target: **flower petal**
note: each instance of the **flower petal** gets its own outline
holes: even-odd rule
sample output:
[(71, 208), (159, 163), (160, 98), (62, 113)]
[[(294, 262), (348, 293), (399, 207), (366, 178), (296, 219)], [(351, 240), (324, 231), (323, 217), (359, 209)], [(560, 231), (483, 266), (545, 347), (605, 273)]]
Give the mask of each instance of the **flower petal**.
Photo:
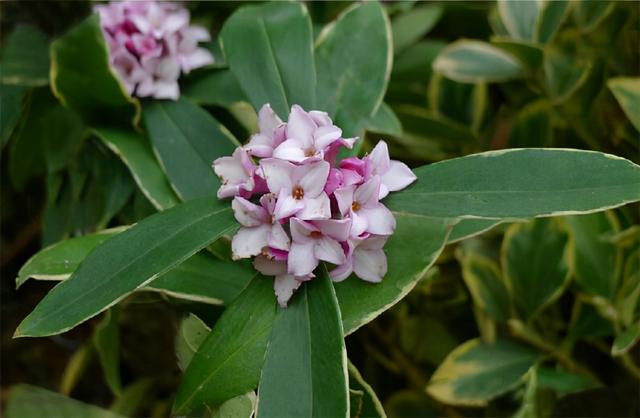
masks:
[(357, 201), (361, 207), (373, 207), (378, 204), (378, 200), (380, 184), (380, 176), (374, 176), (356, 189), (354, 193), (354, 201)]
[(340, 138), (342, 134), (342, 130), (336, 126), (331, 125), (327, 126), (322, 126), (316, 129), (313, 135), (314, 137), (314, 142), (316, 150), (321, 150), (326, 148), (332, 143)]
[(344, 280), (352, 274), (353, 270), (353, 264), (351, 260), (346, 260), (346, 262), (340, 265), (331, 271), (329, 275), (332, 281), (336, 282), (340, 282)]
[(339, 265), (345, 262), (346, 260), (344, 252), (340, 244), (335, 240), (328, 237), (323, 237), (316, 239), (316, 242), (314, 254), (317, 259), (326, 261), (334, 264)]
[(293, 173), (293, 183), (300, 186), (304, 191), (304, 197), (314, 198), (322, 193), (326, 184), (330, 169), (329, 163), (325, 161), (318, 161), (311, 163), (296, 167)]
[(290, 241), (289, 237), (284, 229), (280, 223), (277, 222), (272, 225), (271, 230), (269, 237), (268, 243), (269, 247), (284, 251), (288, 251), (290, 247)]
[(236, 196), (232, 202), (232, 207), (236, 220), (242, 225), (246, 227), (255, 227), (270, 221), (269, 216), (264, 208), (253, 203), (241, 197)]
[(312, 273), (319, 263), (318, 259), (314, 256), (314, 243), (299, 244), (294, 241), (291, 246), (288, 259), (288, 273), (298, 276), (303, 276)]
[(293, 105), (289, 117), (287, 127), (287, 139), (296, 139), (301, 148), (305, 150), (313, 146), (313, 133), (317, 127), (315, 123), (308, 113), (304, 111), (299, 105)]
[(280, 275), (275, 277), (274, 282), (274, 290), (278, 303), (282, 308), (286, 308), (290, 299), (295, 291), (299, 288), (302, 282), (298, 280), (292, 275), (288, 274), (284, 275)]
[(323, 191), (320, 195), (314, 198), (308, 198), (306, 197), (302, 199), (304, 206), (302, 210), (296, 214), (297, 217), (304, 220), (325, 219), (329, 219), (331, 216), (330, 201), (327, 195)]
[(260, 255), (258, 255), (254, 260), (253, 264), (256, 270), (264, 275), (271, 276), (283, 275), (287, 273), (287, 265), (286, 261), (280, 261), (272, 260), (267, 257)]
[(268, 158), (260, 161), (260, 166), (265, 179), (271, 193), (278, 194), (283, 190), (290, 194), (292, 187), (292, 174), (295, 167), (294, 165), (286, 161), (276, 158)]
[(377, 283), (381, 282), (387, 271), (387, 261), (386, 256), (383, 250), (359, 250), (357, 247), (353, 255), (353, 270), (357, 276), (366, 281)]
[(381, 175), (385, 173), (389, 170), (390, 166), (390, 161), (388, 149), (387, 145), (385, 141), (379, 141), (371, 152), (367, 157), (371, 161), (373, 170), (373, 174)]
[(301, 220), (297, 218), (290, 218), (290, 229), (292, 238), (294, 242), (303, 244), (312, 243), (314, 242), (314, 239), (310, 237), (311, 233), (318, 230), (315, 226), (310, 223)]
[(295, 162), (301, 162), (308, 158), (307, 157), (298, 139), (287, 139), (275, 148), (273, 152), (273, 157), (284, 160)]
[(368, 218), (363, 214), (362, 209), (357, 212), (351, 212), (352, 226), (351, 225), (350, 236), (353, 238), (357, 238), (361, 235), (366, 232), (369, 226)]
[(409, 185), (417, 179), (416, 175), (412, 171), (406, 164), (398, 161), (392, 160), (390, 164), (390, 169), (381, 176), (382, 183), (387, 187), (389, 191), (398, 191), (403, 189)]
[(335, 190), (334, 195), (336, 199), (340, 213), (344, 216), (350, 212), (353, 201), (355, 186), (348, 186)]
[(272, 109), (269, 103), (263, 105), (259, 112), (258, 117), (258, 122), (260, 133), (264, 135), (272, 138), (274, 132), (278, 126), (282, 124), (282, 121), (276, 114)]
[(373, 234), (380, 235), (390, 235), (394, 232), (396, 224), (395, 218), (388, 208), (382, 204), (378, 204), (377, 206), (370, 208), (363, 208), (359, 211), (359, 215), (367, 218), (367, 226), (366, 231)]
[(385, 244), (389, 237), (389, 236), (370, 235), (369, 237), (364, 240), (359, 242), (357, 248), (364, 250), (379, 250), (383, 248)]
[(294, 199), (289, 192), (283, 189), (279, 195), (275, 208), (274, 212), (274, 216), (276, 220), (281, 220), (296, 214), (302, 210), (305, 206), (304, 202), (301, 200)]
[(340, 242), (347, 240), (351, 227), (351, 223), (352, 221), (349, 217), (344, 219), (337, 219), (317, 220), (312, 222), (324, 235), (332, 238)]
[(268, 246), (268, 239), (271, 228), (270, 225), (262, 224), (264, 225), (248, 228), (241, 228), (234, 236), (232, 240), (232, 259), (248, 258), (260, 254), (263, 248)]

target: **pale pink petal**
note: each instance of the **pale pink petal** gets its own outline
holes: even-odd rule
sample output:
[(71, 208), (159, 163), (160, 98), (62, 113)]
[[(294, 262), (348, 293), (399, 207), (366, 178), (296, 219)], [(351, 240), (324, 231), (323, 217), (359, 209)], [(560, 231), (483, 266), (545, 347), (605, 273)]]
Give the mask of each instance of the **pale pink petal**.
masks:
[(288, 273), (298, 276), (303, 276), (312, 273), (317, 266), (319, 262), (314, 253), (315, 243), (299, 244), (294, 241), (291, 245), (288, 260)]
[(308, 113), (311, 118), (316, 124), (319, 127), (331, 125), (333, 125), (333, 123), (327, 112), (313, 110), (308, 112)]
[(256, 270), (265, 275), (270, 276), (274, 276), (287, 274), (287, 265), (286, 261), (278, 261), (272, 260), (267, 257), (260, 255), (258, 255), (254, 260), (253, 264)]
[(347, 214), (351, 209), (353, 201), (355, 186), (348, 186), (335, 190), (334, 195), (336, 199), (340, 212), (343, 216)]
[(241, 197), (236, 196), (232, 202), (232, 207), (236, 220), (242, 225), (246, 227), (253, 227), (270, 222), (269, 216), (264, 208), (253, 203)]
[(273, 134), (277, 127), (279, 127), (282, 123), (282, 121), (272, 109), (269, 103), (263, 105), (258, 114), (259, 118), (258, 117), (259, 128), (261, 133), (267, 136), (273, 137)]
[(319, 230), (315, 226), (310, 223), (301, 220), (297, 218), (290, 218), (290, 229), (292, 238), (294, 242), (304, 244), (313, 243), (314, 239), (310, 237), (311, 233)]
[(180, 58), (181, 66), (184, 73), (188, 74), (191, 70), (215, 63), (214, 62), (214, 58), (210, 51), (203, 48), (198, 48), (192, 52), (188, 54), (182, 54)]
[(275, 208), (274, 212), (274, 216), (276, 220), (280, 220), (296, 214), (302, 210), (305, 206), (305, 203), (301, 200), (294, 199), (287, 190), (283, 189), (279, 195)]
[(208, 31), (204, 27), (196, 25), (192, 25), (187, 28), (183, 29), (183, 32), (187, 32), (189, 37), (199, 42), (203, 42), (210, 41), (211, 37)]
[(284, 160), (296, 162), (301, 162), (308, 158), (307, 157), (301, 143), (298, 139), (287, 139), (275, 148), (273, 152), (273, 157)]
[(240, 195), (240, 186), (237, 184), (225, 184), (221, 185), (217, 192), (217, 197), (220, 199), (224, 199), (237, 196)]
[(269, 247), (284, 251), (289, 251), (290, 245), (290, 241), (289, 237), (280, 223), (277, 222), (272, 225), (268, 243)]
[(332, 281), (336, 282), (340, 282), (344, 280), (352, 274), (353, 270), (352, 260), (347, 260), (346, 262), (340, 265), (331, 271), (329, 275)]
[(159, 29), (163, 32), (174, 32), (188, 25), (189, 21), (189, 12), (185, 9), (176, 9), (173, 13), (167, 14), (165, 19), (163, 23)]
[(349, 236), (349, 234), (351, 227), (351, 222), (352, 222), (350, 218), (336, 220), (338, 219), (317, 220), (312, 222), (323, 234), (332, 238), (338, 241), (346, 241)]
[(327, 195), (323, 191), (320, 195), (314, 198), (308, 198), (306, 197), (302, 199), (304, 206), (302, 210), (296, 214), (297, 217), (304, 220), (327, 219), (331, 217), (330, 201)]
[(350, 237), (357, 238), (361, 235), (366, 232), (369, 226), (368, 218), (362, 215), (362, 210), (351, 213), (352, 224), (350, 232)]
[(389, 237), (389, 236), (370, 235), (369, 237), (359, 242), (357, 248), (364, 250), (379, 250), (383, 248), (385, 244)]
[(361, 207), (372, 207), (377, 205), (378, 201), (379, 192), (380, 184), (380, 177), (374, 176), (369, 180), (362, 185), (357, 188), (354, 193), (354, 201), (358, 202)]
[(274, 282), (274, 289), (278, 303), (282, 308), (286, 308), (290, 299), (295, 291), (299, 288), (302, 282), (298, 280), (292, 275), (288, 274), (284, 275), (280, 275), (275, 277)]
[(340, 265), (346, 261), (344, 252), (342, 248), (338, 242), (333, 239), (326, 237), (316, 238), (315, 252), (314, 252), (316, 259), (323, 260), (329, 262), (333, 264)]
[(378, 199), (381, 200), (389, 194), (389, 190), (384, 183), (381, 182), (379, 192)]
[(241, 154), (245, 152), (238, 147), (234, 152), (231, 157), (221, 157), (213, 161), (213, 168), (216, 175), (221, 179), (223, 184), (229, 182), (234, 182), (245, 181), (249, 178), (249, 174), (242, 163)]
[(353, 270), (357, 276), (366, 281), (377, 283), (381, 282), (387, 271), (387, 261), (386, 256), (383, 250), (361, 250), (355, 249), (353, 256)]
[(257, 227), (245, 228), (241, 228), (232, 239), (232, 255), (233, 259), (246, 258), (260, 254), (263, 248), (268, 246), (268, 239), (271, 228), (271, 226), (266, 224)]
[(372, 163), (373, 169), (373, 173), (381, 175), (389, 170), (390, 166), (390, 160), (387, 145), (385, 141), (379, 141), (372, 151), (367, 157)]
[(335, 168), (331, 168), (324, 188), (324, 192), (328, 195), (331, 195), (335, 190), (343, 185), (343, 177), (342, 170)]
[(296, 167), (294, 171), (294, 183), (300, 186), (304, 191), (304, 197), (313, 198), (318, 196), (323, 192), (330, 170), (330, 165), (325, 161), (318, 161), (316, 162)]
[(342, 169), (341, 171), (343, 176), (343, 183), (345, 186), (354, 185), (358, 185), (362, 183), (364, 179), (360, 174), (355, 171), (346, 169)]
[(313, 135), (314, 137), (315, 148), (318, 150), (322, 150), (338, 139), (339, 139), (342, 134), (342, 130), (340, 128), (330, 125), (332, 126), (322, 126), (316, 129)]
[(260, 165), (265, 179), (271, 193), (279, 194), (283, 190), (290, 194), (292, 187), (292, 176), (295, 165), (277, 158), (268, 158), (260, 161)]
[(260, 199), (260, 203), (263, 208), (270, 214), (273, 214), (277, 201), (276, 195), (272, 193), (268, 193), (263, 195)]
[(390, 169), (381, 176), (382, 183), (387, 187), (389, 191), (398, 191), (403, 189), (409, 185), (417, 179), (416, 175), (412, 171), (406, 164), (398, 161), (392, 160), (390, 164)]
[(157, 81), (154, 86), (153, 97), (157, 99), (166, 99), (177, 100), (180, 95), (178, 81), (168, 82)]
[(377, 235), (390, 235), (394, 232), (396, 224), (394, 216), (382, 203), (372, 208), (363, 208), (357, 213), (367, 219), (367, 226), (366, 231)]
[(313, 133), (317, 126), (311, 117), (299, 105), (293, 105), (290, 112), (287, 127), (287, 139), (296, 139), (301, 148), (305, 151), (313, 147)]

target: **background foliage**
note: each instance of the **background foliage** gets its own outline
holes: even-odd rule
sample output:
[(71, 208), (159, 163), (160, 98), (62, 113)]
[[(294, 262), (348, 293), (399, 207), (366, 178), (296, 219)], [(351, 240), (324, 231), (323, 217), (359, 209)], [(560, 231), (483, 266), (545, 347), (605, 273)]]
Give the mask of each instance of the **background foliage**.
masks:
[[(255, 129), (256, 117), (250, 103), (261, 106), (260, 83), (247, 96), (238, 85), (252, 82), (251, 75), (242, 76), (243, 44), (224, 58), (217, 41), (209, 45), (217, 59), (216, 68), (194, 73), (180, 81), (184, 97), (177, 102), (138, 103), (125, 97), (106, 74), (100, 91), (87, 90), (96, 83), (81, 78), (100, 59), (95, 22), (88, 21), (89, 2), (2, 2), (1, 102), (2, 178), (2, 397), (7, 417), (43, 416), (46, 405), (67, 416), (169, 416), (184, 370), (223, 311), (252, 278), (242, 264), (229, 261), (224, 239), (185, 262), (177, 251), (161, 262), (177, 267), (145, 285), (145, 292), (134, 292), (115, 307), (60, 336), (12, 340), (14, 329), (53, 285), (37, 279), (59, 280), (69, 275), (96, 245), (160, 209), (167, 209), (182, 199), (213, 195), (218, 185), (210, 173), (210, 160), (229, 153)], [(454, 229), (444, 250), (409, 295), (377, 319), (359, 329), (358, 311), (342, 313), (347, 336), (352, 416), (380, 416), (376, 395), (389, 417), (438, 416), (639, 416), (638, 362), (640, 266), (638, 205), (634, 204), (605, 212), (513, 223), (470, 219)], [(384, 3), (393, 36), (389, 46), (372, 6), (343, 16), (349, 25), (371, 35), (372, 49), (352, 48), (344, 40), (360, 36), (341, 27), (324, 33), (321, 29), (351, 5), (347, 3), (308, 3), (313, 27), (287, 27), (287, 31), (316, 39), (316, 55), (326, 62), (373, 63), (384, 68), (393, 55), (384, 102), (377, 108), (372, 85), (384, 88), (384, 76), (363, 81), (338, 69), (316, 63), (318, 92), (331, 91), (332, 84), (354, 84), (353, 97), (324, 97), (320, 92), (315, 100), (349, 133), (367, 132), (360, 151), (366, 152), (382, 137), (389, 143), (393, 156), (415, 166), (488, 150), (524, 147), (562, 147), (604, 151), (639, 163), (639, 20), (637, 4), (623, 2), (583, 1), (567, 3), (505, 2)], [(190, 14), (217, 36), (224, 21), (242, 4), (189, 2)], [(212, 412), (217, 417), (252, 410), (256, 395), (244, 395)], [(409, 252), (436, 253), (417, 235), (411, 240), (388, 257), (401, 261)], [(265, 285), (249, 287), (243, 301), (258, 313), (269, 308), (253, 305), (251, 296), (272, 291)], [(419, 225), (402, 220), (398, 227), (444, 234), (443, 224)], [(205, 198), (180, 209), (176, 222), (210, 202)], [(295, 84), (286, 85), (276, 111), (286, 112)], [(226, 271), (229, 281), (206, 282), (208, 270)], [(83, 45), (85, 60), (78, 60), (69, 46), (71, 36)], [(214, 226), (218, 217), (191, 225), (190, 235)], [(265, 323), (253, 320), (244, 337), (260, 336)], [(242, 370), (222, 370), (217, 379), (242, 379)], [(243, 315), (243, 306), (234, 303), (221, 320)], [(233, 24), (223, 34), (228, 50), (235, 40)], [(349, 284), (337, 288), (338, 299), (349, 298)], [(299, 55), (300, 66), (313, 66), (313, 57)], [(249, 51), (261, 64), (264, 47)], [(392, 268), (400, 279), (416, 272)], [(83, 317), (82, 302), (69, 307)], [(308, 105), (312, 98), (296, 97), (295, 102)], [(352, 117), (353, 108), (371, 119)], [(270, 34), (285, 38), (273, 24)], [(143, 238), (155, 244), (162, 234)], [(112, 295), (100, 292), (106, 303)]]

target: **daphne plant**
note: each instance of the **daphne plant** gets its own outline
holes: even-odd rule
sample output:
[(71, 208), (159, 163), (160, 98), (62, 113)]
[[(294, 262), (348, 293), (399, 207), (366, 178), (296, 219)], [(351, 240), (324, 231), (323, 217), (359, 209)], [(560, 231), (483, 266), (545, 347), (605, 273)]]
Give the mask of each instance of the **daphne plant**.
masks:
[[(96, 137), (123, 160), (138, 188), (158, 211), (133, 225), (63, 242), (36, 255), (22, 268), (19, 285), (30, 277), (61, 280), (20, 324), (14, 337), (39, 337), (63, 333), (113, 307), (135, 291), (152, 291), (199, 303), (225, 305), (211, 329), (195, 320), (188, 323), (206, 336), (195, 344), (184, 344), (178, 356), (184, 371), (172, 410), (175, 415), (194, 415), (239, 397), (250, 399), (252, 415), (257, 390), (257, 417), (306, 416), (350, 416), (351, 388), (365, 393), (378, 416), (385, 416), (371, 390), (347, 358), (344, 338), (402, 300), (421, 280), (448, 243), (471, 237), (501, 222), (573, 214), (593, 213), (640, 201), (640, 166), (623, 158), (599, 152), (571, 149), (524, 148), (482, 152), (410, 169), (406, 164), (390, 159), (387, 143), (364, 144), (365, 133), (380, 125), (386, 107), (383, 100), (391, 68), (393, 50), (388, 16), (380, 3), (366, 2), (350, 6), (314, 38), (310, 16), (303, 3), (278, 2), (240, 7), (227, 19), (220, 34), (226, 68), (210, 69), (202, 78), (180, 80), (183, 96), (174, 101), (134, 99), (127, 92), (139, 93), (144, 82), (128, 78), (123, 91), (111, 46), (105, 40), (101, 21), (93, 16), (52, 44), (51, 85), (60, 101), (80, 115)], [(216, 105), (241, 102), (249, 104), (258, 125), (242, 143), (197, 102)], [(186, 30), (184, 13), (151, 5), (146, 12), (165, 17), (147, 28), (143, 23), (124, 40), (125, 49), (142, 63), (143, 52), (131, 52), (126, 43), (147, 45), (137, 34), (170, 33), (174, 25)], [(538, 352), (514, 349), (518, 367), (509, 387), (534, 366)], [(70, 80), (79, 72), (109, 92), (94, 99)], [(201, 91), (203, 85), (219, 85), (221, 79), (228, 88), (238, 87), (232, 100), (219, 90)], [(151, 95), (175, 94), (175, 83), (146, 90)], [(72, 51), (84, 51), (97, 57), (91, 64), (79, 63)], [(448, 386), (431, 390), (443, 397), (454, 389)], [(467, 344), (456, 356), (479, 345)], [(253, 257), (253, 265), (239, 260)]]

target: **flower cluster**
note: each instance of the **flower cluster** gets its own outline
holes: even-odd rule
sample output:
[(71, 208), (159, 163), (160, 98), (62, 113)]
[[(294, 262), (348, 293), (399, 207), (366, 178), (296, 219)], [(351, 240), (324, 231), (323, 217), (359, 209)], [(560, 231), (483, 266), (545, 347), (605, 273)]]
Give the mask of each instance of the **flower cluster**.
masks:
[(108, 4), (95, 6), (95, 11), (99, 14), (103, 31), (110, 52), (110, 62), (128, 93), (141, 97), (151, 96), (160, 99), (177, 99), (179, 95), (178, 79), (181, 72), (188, 73), (193, 69), (213, 63), (213, 57), (208, 50), (198, 47), (198, 42), (210, 40), (210, 36), (205, 28), (189, 25), (190, 18), (189, 13), (185, 8), (174, 3), (139, 0), (113, 1)]
[(242, 226), (232, 240), (232, 250), (234, 259), (255, 257), (254, 267), (265, 275), (275, 276), (274, 288), (279, 304), (284, 307), (300, 284), (314, 277), (313, 271), (322, 260), (337, 266), (329, 273), (333, 281), (342, 281), (352, 273), (369, 282), (380, 282), (388, 269), (383, 246), (396, 227), (394, 216), (380, 201), (391, 191), (401, 190), (417, 178), (405, 164), (390, 160), (386, 143), (381, 140), (370, 154), (362, 158), (350, 157), (336, 163), (337, 152), (343, 147), (352, 148), (356, 138), (343, 138), (341, 129), (336, 126), (325, 112), (315, 111), (306, 112), (298, 105), (292, 106), (287, 123), (283, 123), (267, 103), (259, 112), (259, 133), (253, 135), (245, 146), (237, 148), (232, 156), (219, 158), (213, 162), (213, 170), (221, 178), (222, 184), (218, 192), (218, 198), (233, 198), (232, 206), (235, 217)]

